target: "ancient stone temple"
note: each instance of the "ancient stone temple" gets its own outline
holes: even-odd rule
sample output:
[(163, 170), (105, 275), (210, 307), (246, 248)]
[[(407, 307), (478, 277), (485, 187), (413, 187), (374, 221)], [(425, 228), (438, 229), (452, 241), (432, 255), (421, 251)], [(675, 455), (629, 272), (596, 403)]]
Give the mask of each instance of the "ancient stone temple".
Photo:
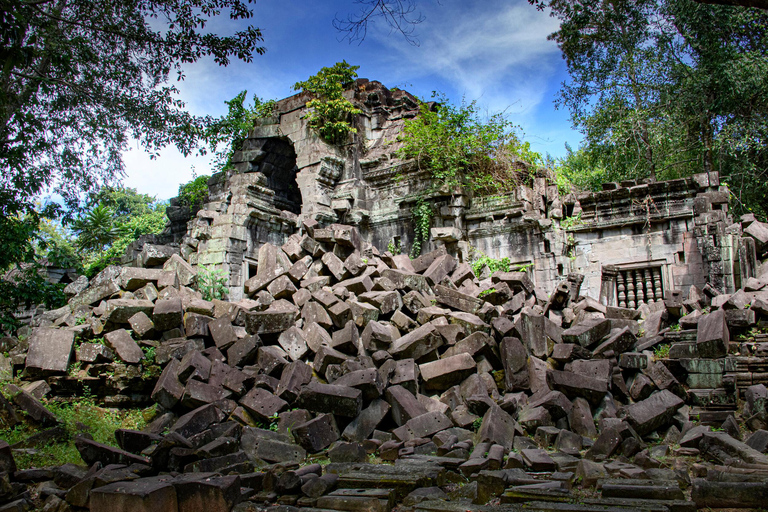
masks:
[[(600, 193), (561, 193), (542, 170), (524, 169), (530, 178), (503, 196), (477, 197), (460, 190), (440, 190), (415, 163), (393, 158), (405, 118), (416, 115), (417, 104), (409, 94), (360, 80), (349, 96), (360, 108), (357, 138), (342, 148), (324, 144), (307, 129), (304, 95), (280, 101), (276, 116), (257, 125), (236, 156), (236, 170), (211, 177), (207, 202), (193, 211), (175, 204), (168, 209), (171, 224), (164, 236), (142, 238), (128, 250), (124, 266), (111, 265), (89, 280), (82, 275), (64, 289), (69, 304), (36, 316), (18, 337), (0, 337), (0, 380), (18, 377), (0, 393), (0, 510), (299, 512), (472, 512), (540, 510), (556, 512), (685, 512), (701, 509), (763, 509), (768, 485), (768, 225), (748, 214), (733, 223), (727, 209), (728, 192), (711, 173), (668, 182), (606, 184)], [(91, 428), (50, 403), (88, 407), (85, 392), (105, 408), (142, 408), (143, 430)], [(425, 252), (414, 259), (384, 249), (413, 243), (413, 207), (418, 198), (431, 202), (436, 213)], [(33, 468), (29, 456), (75, 448), (83, 464), (60, 461)], [(228, 271), (228, 297), (218, 297), (203, 264)], [(480, 253), (519, 265), (516, 272), (469, 265)]]
[(229, 272), (230, 299), (240, 299), (243, 285), (256, 268), (258, 248), (267, 241), (281, 246), (297, 231), (302, 220), (313, 219), (324, 225), (339, 223), (356, 226), (364, 241), (383, 251), (390, 242), (409, 248), (413, 242), (412, 206), (424, 194), (436, 212), (427, 251), (441, 246), (462, 261), (481, 253), (493, 258), (508, 257), (512, 264), (526, 267), (535, 285), (550, 291), (566, 276), (574, 271), (584, 275), (583, 290), (606, 304), (632, 308), (661, 299), (665, 290), (680, 289), (685, 295), (693, 284), (701, 289), (709, 282), (721, 292), (733, 291), (754, 272), (754, 246), (752, 239), (741, 239), (738, 230), (729, 230), (728, 193), (715, 173), (658, 183), (625, 182), (605, 184), (603, 192), (562, 194), (544, 175), (503, 195), (476, 198), (462, 190), (435, 190), (430, 175), (412, 162), (395, 158), (404, 121), (418, 114), (417, 100), (406, 91), (386, 89), (381, 83), (362, 79), (346, 95), (362, 112), (353, 120), (358, 132), (347, 146), (328, 145), (310, 130), (306, 120), (308, 95), (303, 93), (278, 101), (274, 117), (260, 120), (234, 158), (235, 170), (214, 175), (210, 181), (208, 202), (191, 216), (185, 207), (171, 206), (172, 232), (189, 263), (213, 265)]

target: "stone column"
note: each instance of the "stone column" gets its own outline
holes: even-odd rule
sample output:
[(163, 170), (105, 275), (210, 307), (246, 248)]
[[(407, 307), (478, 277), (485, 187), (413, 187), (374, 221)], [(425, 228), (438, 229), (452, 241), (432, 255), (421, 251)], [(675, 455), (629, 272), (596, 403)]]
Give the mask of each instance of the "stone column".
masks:
[(604, 265), (602, 268), (602, 273), (600, 293), (600, 303), (609, 306), (614, 306), (617, 304), (616, 289), (617, 277), (619, 273), (615, 265)]

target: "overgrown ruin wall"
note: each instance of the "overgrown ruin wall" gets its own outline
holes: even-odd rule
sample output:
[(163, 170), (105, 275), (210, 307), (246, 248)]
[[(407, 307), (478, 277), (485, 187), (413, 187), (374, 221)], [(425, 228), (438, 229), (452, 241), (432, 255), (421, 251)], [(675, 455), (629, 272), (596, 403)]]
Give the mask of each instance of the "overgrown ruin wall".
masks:
[(324, 226), (337, 222), (356, 226), (365, 242), (384, 252), (389, 242), (399, 242), (406, 251), (415, 242), (411, 208), (422, 196), (434, 206), (435, 215), (426, 251), (441, 246), (464, 262), (481, 253), (493, 258), (508, 257), (513, 264), (527, 265), (534, 284), (550, 292), (573, 271), (584, 275), (583, 291), (607, 304), (640, 307), (643, 303), (661, 300), (666, 290), (679, 289), (686, 295), (691, 285), (702, 289), (708, 282), (721, 292), (731, 292), (740, 285), (742, 268), (748, 278), (754, 271), (754, 246), (741, 239), (739, 229), (729, 229), (728, 192), (714, 173), (658, 183), (629, 182), (606, 184), (602, 192), (561, 195), (557, 187), (542, 176), (503, 195), (475, 197), (463, 190), (436, 190), (428, 172), (395, 156), (404, 121), (418, 114), (418, 101), (404, 90), (389, 90), (379, 83), (361, 79), (345, 95), (363, 112), (353, 120), (358, 132), (345, 146), (328, 145), (311, 131), (305, 118), (308, 95), (300, 94), (278, 101), (275, 117), (260, 120), (234, 158), (235, 169), (214, 175), (209, 182), (209, 201), (191, 217), (185, 207), (170, 206), (171, 232), (180, 244), (182, 256), (193, 264), (213, 265), (228, 272), (231, 300), (242, 298), (243, 285), (256, 268), (259, 247), (266, 242), (281, 245), (298, 232), (302, 222), (312, 218)]

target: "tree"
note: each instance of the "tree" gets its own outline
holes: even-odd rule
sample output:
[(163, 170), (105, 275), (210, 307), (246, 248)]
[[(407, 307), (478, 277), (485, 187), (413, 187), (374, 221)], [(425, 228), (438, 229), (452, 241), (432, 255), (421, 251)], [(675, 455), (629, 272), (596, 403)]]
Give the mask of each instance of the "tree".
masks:
[(242, 91), (231, 100), (225, 102), (228, 107), (228, 113), (212, 122), (206, 130), (204, 138), (211, 151), (215, 154), (214, 168), (219, 171), (229, 167), (231, 163), (231, 158), (235, 151), (241, 149), (243, 144), (249, 133), (253, 128), (256, 119), (273, 116), (276, 100), (263, 100), (254, 94), (252, 105), (248, 106), (245, 102), (247, 91)]
[(345, 61), (335, 63), (333, 67), (324, 67), (316, 74), (304, 81), (298, 82), (293, 86), (294, 90), (299, 90), (310, 93), (315, 97), (306, 104), (310, 112), (308, 116), (308, 124), (314, 130), (328, 143), (339, 145), (348, 142), (348, 135), (357, 131), (350, 123), (350, 116), (362, 113), (343, 95), (345, 90), (350, 88), (358, 76), (356, 72), (359, 66), (351, 66)]
[(553, 0), (545, 4), (532, 0), (540, 6), (546, 5), (561, 22), (560, 29), (550, 36), (561, 47), (571, 78), (563, 85), (559, 102), (570, 109), (574, 125), (584, 133), (584, 157), (605, 167), (606, 175), (620, 179), (645, 177), (668, 179), (716, 169), (740, 199), (735, 205), (738, 211), (753, 210), (765, 216), (768, 202), (768, 186), (765, 179), (766, 157), (763, 148), (768, 132), (768, 12), (737, 7), (703, 5), (689, 0)]
[(192, 151), (209, 120), (186, 113), (170, 78), (183, 79), (183, 65), (208, 57), (225, 66), (234, 58), (249, 62), (254, 53), (262, 53), (260, 30), (250, 26), (230, 36), (219, 36), (206, 30), (206, 23), (226, 11), (233, 20), (245, 20), (253, 16), (246, 0), (0, 0), (3, 68), (0, 72), (0, 191), (4, 210), (28, 206), (32, 197), (52, 187), (74, 208), (81, 194), (120, 177), (123, 171), (121, 155), (130, 136), (137, 138), (150, 153), (173, 143), (184, 153)]

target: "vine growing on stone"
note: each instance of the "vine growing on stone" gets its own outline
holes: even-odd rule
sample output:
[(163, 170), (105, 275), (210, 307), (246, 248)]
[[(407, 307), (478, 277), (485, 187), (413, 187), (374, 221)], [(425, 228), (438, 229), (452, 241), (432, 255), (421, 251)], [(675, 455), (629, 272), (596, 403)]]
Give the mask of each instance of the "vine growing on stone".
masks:
[(410, 257), (413, 258), (417, 256), (421, 253), (422, 247), (429, 239), (432, 220), (434, 214), (432, 205), (426, 202), (423, 197), (418, 199), (416, 205), (412, 211), (414, 230), (414, 240), (411, 249)]
[(309, 125), (322, 139), (331, 144), (339, 145), (345, 143), (348, 139), (349, 134), (358, 132), (350, 122), (351, 116), (362, 113), (342, 93), (352, 86), (357, 75), (356, 71), (360, 66), (350, 66), (345, 60), (330, 67), (323, 67), (317, 74), (310, 77), (305, 81), (298, 82), (293, 86), (294, 90), (299, 90), (313, 94), (315, 97), (306, 104), (309, 111), (307, 118)]

